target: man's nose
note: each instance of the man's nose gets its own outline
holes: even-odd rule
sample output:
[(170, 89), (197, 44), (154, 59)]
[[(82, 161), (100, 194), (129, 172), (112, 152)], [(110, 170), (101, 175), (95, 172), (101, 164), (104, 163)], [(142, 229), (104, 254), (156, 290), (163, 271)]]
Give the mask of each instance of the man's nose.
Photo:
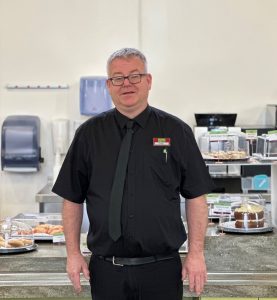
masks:
[(128, 77), (125, 77), (123, 83), (123, 85), (130, 85), (130, 82)]

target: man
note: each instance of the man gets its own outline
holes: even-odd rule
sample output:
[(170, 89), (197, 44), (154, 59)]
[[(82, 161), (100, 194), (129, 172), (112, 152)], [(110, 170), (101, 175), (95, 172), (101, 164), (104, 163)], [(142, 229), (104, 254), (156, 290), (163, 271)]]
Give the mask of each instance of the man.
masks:
[[(193, 136), (191, 129), (182, 120), (148, 105), (148, 95), (151, 88), (152, 78), (148, 72), (146, 58), (140, 51), (130, 48), (124, 48), (112, 54), (107, 63), (108, 80), (107, 86), (116, 108), (90, 119), (79, 128), (71, 145), (54, 187), (53, 191), (64, 198), (63, 216), (67, 253), (67, 271), (75, 289), (80, 292), (80, 272), (90, 281), (93, 300), (137, 299), (144, 300), (175, 300), (182, 299), (183, 286), (182, 280), (189, 279), (189, 289), (199, 295), (202, 291), (207, 277), (204, 253), (204, 240), (207, 223), (207, 208), (205, 196), (212, 188), (212, 183)], [(83, 203), (86, 198), (90, 227), (88, 238), (88, 246), (93, 255), (88, 267), (80, 251), (80, 230), (82, 219)], [(188, 230), (188, 241), (189, 251), (182, 266), (178, 250), (187, 238), (180, 212), (180, 194), (186, 198), (186, 210)], [(122, 159), (128, 161), (128, 166), (123, 167)], [(121, 189), (120, 179), (125, 184)], [(120, 153), (125, 146), (125, 154)]]

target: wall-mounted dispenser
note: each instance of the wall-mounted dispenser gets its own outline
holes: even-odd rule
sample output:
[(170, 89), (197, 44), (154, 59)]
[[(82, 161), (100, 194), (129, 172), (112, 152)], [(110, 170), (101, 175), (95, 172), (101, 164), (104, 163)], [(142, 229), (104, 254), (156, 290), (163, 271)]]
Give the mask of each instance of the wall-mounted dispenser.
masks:
[(44, 161), (41, 157), (40, 138), (40, 120), (37, 116), (23, 115), (14, 115), (12, 116), (8, 116), (4, 121), (2, 126), (1, 143), (1, 167), (3, 171), (18, 172), (35, 172), (39, 171), (40, 163)]
[(96, 76), (92, 76), (88, 77), (82, 77), (80, 80), (80, 113), (83, 115), (95, 115), (108, 110), (112, 108), (112, 102), (111, 97), (108, 90), (106, 86), (106, 77)]
[(52, 128), (53, 146), (54, 154), (55, 156), (53, 168), (53, 183), (55, 182), (61, 167), (62, 161), (63, 163), (64, 155), (67, 153), (69, 141), (69, 120), (67, 119), (55, 119), (52, 124)]

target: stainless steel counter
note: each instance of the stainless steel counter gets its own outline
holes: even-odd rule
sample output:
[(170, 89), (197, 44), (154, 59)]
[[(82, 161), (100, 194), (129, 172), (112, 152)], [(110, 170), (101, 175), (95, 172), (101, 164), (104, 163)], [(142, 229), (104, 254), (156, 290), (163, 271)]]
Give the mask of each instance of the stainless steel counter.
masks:
[[(239, 235), (231, 234), (220, 236), (210, 236), (206, 238), (205, 250), (208, 272), (208, 281), (202, 296), (217, 297), (277, 297), (277, 240), (276, 233), (268, 233), (259, 235)], [(67, 297), (90, 297), (90, 291), (89, 283), (82, 277), (83, 292), (79, 295), (75, 294), (70, 282), (67, 277), (65, 269), (66, 263), (66, 254), (64, 245), (54, 245), (50, 243), (39, 243), (38, 250), (28, 253), (12, 255), (0, 255), (0, 298), (22, 298)], [(195, 297), (195, 294), (188, 292), (188, 283), (184, 281), (184, 297)], [(86, 257), (87, 261), (91, 257)]]
[(62, 207), (63, 199), (59, 196), (53, 193), (52, 190), (52, 183), (48, 183), (44, 188), (37, 193), (35, 199), (37, 200), (35, 201), (39, 203), (39, 212), (46, 213), (55, 213), (60, 212), (62, 211)]
[[(66, 273), (10, 273), (6, 274), (0, 274), (0, 294), (1, 298), (24, 298), (73, 297), (90, 297), (90, 289), (88, 281), (82, 276), (81, 281), (83, 292), (78, 295), (74, 292)], [(269, 297), (276, 296), (277, 286), (277, 273), (248, 273), (208, 273), (208, 281), (202, 296), (218, 296), (222, 297), (229, 296), (252, 297), (257, 297), (257, 295), (261, 295), (264, 297)], [(187, 282), (184, 282), (184, 297), (196, 296), (188, 292)]]

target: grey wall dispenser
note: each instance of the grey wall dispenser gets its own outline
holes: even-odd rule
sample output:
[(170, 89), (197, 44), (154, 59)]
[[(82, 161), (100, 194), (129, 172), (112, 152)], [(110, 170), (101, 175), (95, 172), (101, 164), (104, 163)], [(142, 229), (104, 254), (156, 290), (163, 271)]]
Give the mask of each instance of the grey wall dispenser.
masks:
[(44, 161), (41, 157), (40, 136), (40, 120), (37, 116), (25, 115), (13, 115), (7, 117), (4, 121), (2, 126), (1, 143), (1, 167), (3, 171), (14, 172), (37, 172), (40, 167), (40, 163)]

